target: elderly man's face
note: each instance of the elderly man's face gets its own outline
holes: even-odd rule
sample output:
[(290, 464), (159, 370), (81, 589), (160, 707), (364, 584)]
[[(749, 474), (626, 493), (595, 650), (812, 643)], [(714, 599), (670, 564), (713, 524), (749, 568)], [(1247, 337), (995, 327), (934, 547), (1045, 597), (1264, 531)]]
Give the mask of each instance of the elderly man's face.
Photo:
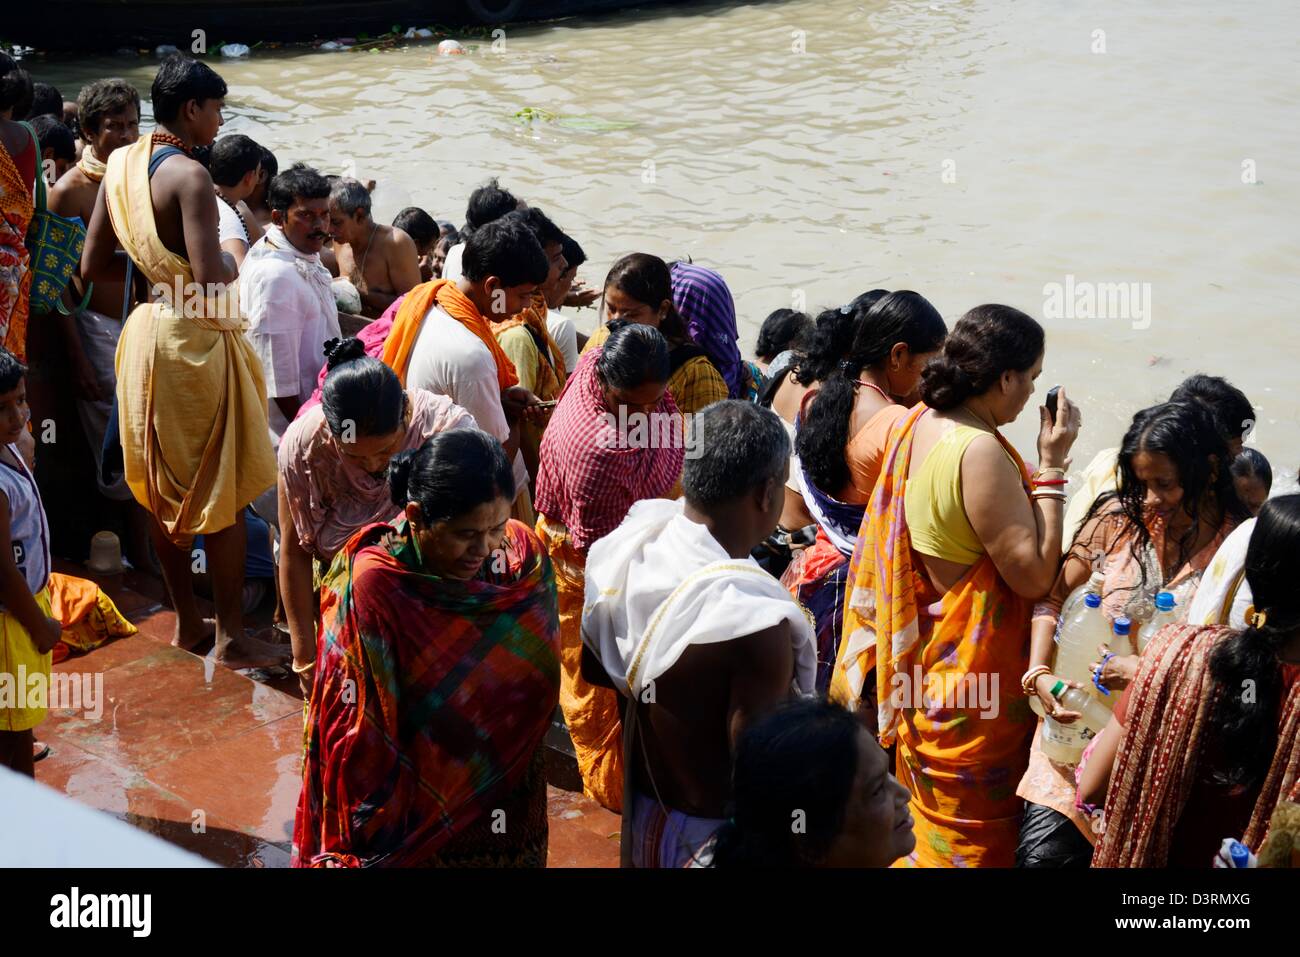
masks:
[(368, 242), (371, 229), (368, 213), (361, 209), (356, 210), (351, 214), (345, 213), (332, 199), (329, 203), (329, 232), (335, 243), (342, 243), (354, 246), (363, 246)]

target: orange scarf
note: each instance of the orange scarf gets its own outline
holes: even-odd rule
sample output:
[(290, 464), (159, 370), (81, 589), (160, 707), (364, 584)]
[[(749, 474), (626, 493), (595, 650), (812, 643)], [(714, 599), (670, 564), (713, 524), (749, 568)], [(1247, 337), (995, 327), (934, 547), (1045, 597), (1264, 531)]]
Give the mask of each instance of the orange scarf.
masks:
[(383, 361), (395, 371), (404, 386), (412, 351), (427, 312), (436, 303), (477, 337), (491, 353), (496, 365), (499, 385), (503, 391), (519, 383), (514, 367), (497, 342), (488, 323), (471, 300), (460, 291), (453, 280), (439, 279), (415, 287), (405, 297), (394, 319), (392, 327), (384, 344)]

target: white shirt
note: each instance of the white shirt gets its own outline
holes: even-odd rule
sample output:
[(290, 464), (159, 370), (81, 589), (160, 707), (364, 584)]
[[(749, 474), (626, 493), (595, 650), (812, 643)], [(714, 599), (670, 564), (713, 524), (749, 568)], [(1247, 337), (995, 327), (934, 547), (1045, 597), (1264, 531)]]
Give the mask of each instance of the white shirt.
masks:
[(579, 352), (577, 342), (578, 331), (573, 317), (567, 314), (563, 314), (557, 310), (548, 310), (547, 321), (548, 331), (563, 355), (567, 371), (571, 373), (576, 367), (578, 360)]
[[(511, 433), (503, 408), (496, 364), (492, 354), (479, 338), (435, 303), (425, 317), (412, 350), (407, 370), (406, 383), (408, 388), (422, 388), (448, 397), (471, 414), (480, 428), (505, 443)], [(521, 455), (516, 454), (513, 467), (517, 489), (527, 488), (528, 474)]]
[(448, 251), (442, 268), (442, 278), (457, 282), (463, 277), (463, 256), (466, 244), (462, 242), (451, 247)]
[(324, 362), (323, 342), (340, 336), (337, 307), (331, 287), (331, 276), (317, 254), (306, 255), (293, 247), (278, 227), (270, 225), (263, 237), (249, 249), (239, 279), (241, 309), (250, 324), (246, 334), (260, 360), (267, 388), (269, 427), (275, 446), (289, 424), (274, 399), (278, 397), (297, 397), (304, 401), (315, 391), (318, 374)]
[(217, 201), (219, 216), (219, 222), (218, 235), (219, 243), (223, 244), (227, 241), (236, 239), (241, 241), (248, 247), (249, 239), (246, 227), (239, 213), (218, 196)]

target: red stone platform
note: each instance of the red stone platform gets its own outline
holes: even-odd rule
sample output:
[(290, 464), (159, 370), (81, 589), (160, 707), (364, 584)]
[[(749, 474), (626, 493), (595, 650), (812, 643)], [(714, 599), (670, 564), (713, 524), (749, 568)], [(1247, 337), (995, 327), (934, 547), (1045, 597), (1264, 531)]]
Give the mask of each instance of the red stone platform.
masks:
[[(299, 792), (303, 722), (301, 699), (291, 693), (293, 681), (281, 681), (273, 688), (170, 645), (176, 618), (163, 604), (160, 583), (152, 577), (131, 573), (96, 579), (141, 632), (61, 663), (56, 672), (103, 673), (102, 716), (94, 721), (80, 711), (52, 712), (35, 734), (51, 747), (51, 754), (35, 766), (38, 781), (224, 866), (285, 867), (289, 861), (294, 812)], [(550, 867), (615, 867), (618, 863), (619, 818), (580, 794), (549, 787)], [(56, 570), (91, 578), (81, 567), (56, 562)]]

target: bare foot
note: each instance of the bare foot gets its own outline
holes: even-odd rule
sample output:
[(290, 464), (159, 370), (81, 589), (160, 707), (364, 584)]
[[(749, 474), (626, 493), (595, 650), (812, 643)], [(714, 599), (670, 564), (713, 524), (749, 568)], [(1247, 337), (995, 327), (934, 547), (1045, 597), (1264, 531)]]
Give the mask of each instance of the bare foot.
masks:
[(182, 633), (181, 624), (178, 617), (176, 631), (171, 643), (175, 647), (203, 656), (215, 641), (216, 629), (215, 619), (207, 618), (201, 619), (199, 628), (192, 632)]
[(214, 657), (218, 664), (233, 670), (268, 668), (285, 665), (291, 658), (292, 652), (288, 645), (273, 645), (247, 634), (231, 641), (215, 652)]

